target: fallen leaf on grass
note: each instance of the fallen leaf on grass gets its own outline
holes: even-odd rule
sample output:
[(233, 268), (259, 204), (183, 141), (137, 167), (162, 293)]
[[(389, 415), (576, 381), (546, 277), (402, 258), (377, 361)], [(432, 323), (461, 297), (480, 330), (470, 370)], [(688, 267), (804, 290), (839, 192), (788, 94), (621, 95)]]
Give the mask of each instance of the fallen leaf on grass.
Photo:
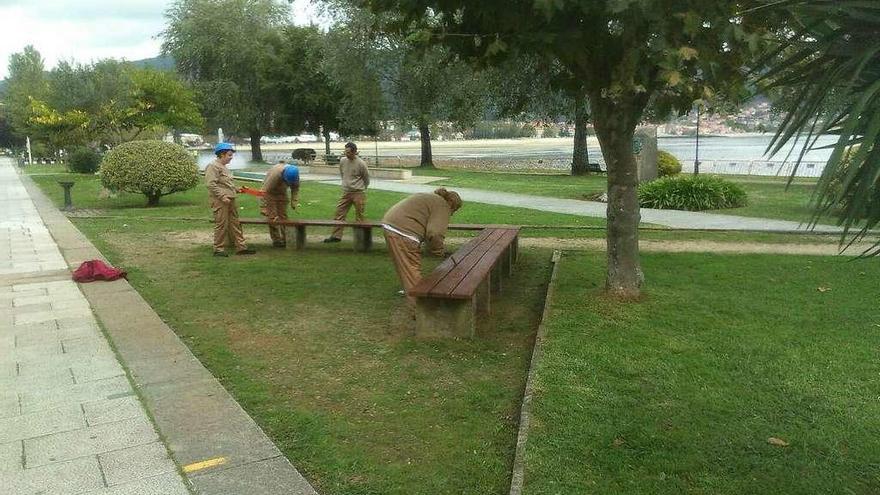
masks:
[(625, 442), (623, 439), (619, 438), (615, 438), (612, 443), (612, 444), (614, 447), (618, 447), (622, 446)]
[(775, 437), (771, 437), (769, 438), (768, 438), (767, 442), (772, 445), (782, 447), (786, 447), (790, 444), (786, 441)]
[(828, 287), (821, 286), (817, 288), (818, 291), (823, 293), (832, 290), (830, 289), (832, 288)]

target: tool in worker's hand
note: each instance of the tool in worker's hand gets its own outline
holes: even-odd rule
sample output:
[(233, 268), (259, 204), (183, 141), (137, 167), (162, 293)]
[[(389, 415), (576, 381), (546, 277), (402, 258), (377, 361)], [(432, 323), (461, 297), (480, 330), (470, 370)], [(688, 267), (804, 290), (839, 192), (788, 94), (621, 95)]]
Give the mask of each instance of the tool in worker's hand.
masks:
[(241, 187), (239, 191), (244, 194), (246, 194), (251, 195), (257, 197), (261, 197), (266, 196), (264, 192), (260, 190), (247, 187)]

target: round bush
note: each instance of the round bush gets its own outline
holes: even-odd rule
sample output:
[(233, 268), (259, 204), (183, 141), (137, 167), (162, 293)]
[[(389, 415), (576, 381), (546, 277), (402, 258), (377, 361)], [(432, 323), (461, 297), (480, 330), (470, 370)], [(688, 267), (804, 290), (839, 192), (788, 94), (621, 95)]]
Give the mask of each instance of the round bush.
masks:
[(108, 152), (101, 163), (100, 171), (103, 185), (112, 190), (144, 194), (147, 198), (147, 206), (156, 206), (162, 196), (193, 188), (199, 181), (196, 159), (182, 146), (162, 141), (152, 140), (150, 141), (134, 141), (122, 144)]
[(657, 155), (658, 165), (658, 176), (660, 177), (673, 176), (681, 173), (682, 167), (681, 163), (675, 156), (668, 152), (660, 150)]
[(720, 178), (701, 175), (695, 176), (681, 176), (665, 177), (640, 185), (638, 193), (640, 206), (649, 208), (697, 211), (726, 208), (733, 208), (747, 205), (747, 194), (739, 185)]
[(94, 174), (98, 169), (101, 159), (100, 154), (89, 148), (83, 147), (75, 149), (70, 155), (67, 160), (69, 170), (73, 172), (87, 174)]

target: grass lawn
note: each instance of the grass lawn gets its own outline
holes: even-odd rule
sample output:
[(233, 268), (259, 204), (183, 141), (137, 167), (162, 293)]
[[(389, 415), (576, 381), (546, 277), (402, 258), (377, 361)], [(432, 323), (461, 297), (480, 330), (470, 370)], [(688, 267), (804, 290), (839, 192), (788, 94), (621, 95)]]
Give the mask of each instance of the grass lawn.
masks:
[[(649, 295), (639, 304), (622, 304), (602, 298), (599, 291), (604, 275), (602, 254), (565, 256), (548, 326), (543, 358), (537, 373), (536, 395), (526, 458), (526, 495), (587, 493), (692, 494), (803, 493), (880, 494), (880, 359), (880, 308), (875, 304), (880, 267), (876, 260), (848, 261), (838, 258), (756, 255), (642, 254)], [(768, 444), (770, 437), (785, 440), (789, 447)]]

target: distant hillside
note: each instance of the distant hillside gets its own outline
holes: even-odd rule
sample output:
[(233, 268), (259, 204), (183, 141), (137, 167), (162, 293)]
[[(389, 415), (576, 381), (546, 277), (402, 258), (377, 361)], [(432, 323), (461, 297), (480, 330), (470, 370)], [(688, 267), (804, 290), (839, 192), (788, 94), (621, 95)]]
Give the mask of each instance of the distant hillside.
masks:
[(175, 60), (170, 56), (159, 56), (157, 57), (133, 61), (131, 63), (139, 67), (144, 67), (162, 70), (174, 71), (175, 67)]

